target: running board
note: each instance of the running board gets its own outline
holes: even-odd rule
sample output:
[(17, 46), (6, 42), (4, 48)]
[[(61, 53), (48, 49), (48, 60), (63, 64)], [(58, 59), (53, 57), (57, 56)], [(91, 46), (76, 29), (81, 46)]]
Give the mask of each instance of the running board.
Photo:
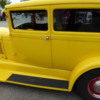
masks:
[(36, 85), (49, 87), (60, 88), (64, 89), (68, 89), (68, 86), (69, 82), (64, 80), (62, 80), (50, 79), (44, 78), (34, 77), (22, 75), (12, 74), (8, 79), (8, 81), (19, 82), (20, 83), (24, 83), (32, 85)]

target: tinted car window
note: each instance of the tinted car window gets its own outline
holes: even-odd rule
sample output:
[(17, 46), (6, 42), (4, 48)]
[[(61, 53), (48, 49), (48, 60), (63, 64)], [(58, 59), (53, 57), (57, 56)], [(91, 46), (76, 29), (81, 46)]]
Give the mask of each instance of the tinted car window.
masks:
[(54, 10), (54, 30), (57, 31), (71, 31), (86, 32), (100, 32), (100, 10), (98, 9), (93, 10), (95, 9), (56, 9), (58, 10)]
[(19, 11), (11, 12), (11, 14), (13, 26), (14, 29), (23, 29), (21, 30), (26, 29), (41, 30), (47, 30), (48, 28), (48, 24), (47, 11), (43, 10), (36, 10), (34, 11)]

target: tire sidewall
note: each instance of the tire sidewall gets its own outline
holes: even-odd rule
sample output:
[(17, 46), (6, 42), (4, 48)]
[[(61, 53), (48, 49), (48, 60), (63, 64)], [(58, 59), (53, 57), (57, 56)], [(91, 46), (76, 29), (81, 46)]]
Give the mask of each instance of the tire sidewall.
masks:
[(88, 91), (88, 83), (93, 79), (97, 77), (100, 77), (100, 69), (96, 69), (98, 70), (94, 70), (87, 72), (84, 76), (83, 74), (79, 80), (78, 80), (77, 84), (77, 88), (78, 94), (79, 94), (86, 100), (100, 100), (100, 99), (97, 99), (90, 95)]

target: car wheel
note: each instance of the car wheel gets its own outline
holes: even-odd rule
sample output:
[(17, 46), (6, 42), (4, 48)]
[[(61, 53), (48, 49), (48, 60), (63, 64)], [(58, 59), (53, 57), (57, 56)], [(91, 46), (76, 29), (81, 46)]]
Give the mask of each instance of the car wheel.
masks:
[(76, 87), (78, 94), (82, 96), (84, 99), (85, 100), (100, 100), (100, 69), (95, 69), (93, 70), (92, 70), (86, 73), (79, 78), (76, 84), (77, 86)]

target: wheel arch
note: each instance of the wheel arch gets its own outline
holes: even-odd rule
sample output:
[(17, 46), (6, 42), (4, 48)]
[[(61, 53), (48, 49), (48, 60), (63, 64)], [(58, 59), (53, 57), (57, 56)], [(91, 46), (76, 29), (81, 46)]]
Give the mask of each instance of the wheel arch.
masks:
[(89, 58), (81, 62), (77, 65), (76, 66), (71, 73), (69, 81), (69, 86), (68, 91), (71, 91), (73, 88), (75, 84), (80, 77), (85, 74), (89, 71), (91, 71), (95, 69), (100, 69), (100, 57), (92, 57), (94, 58)]

